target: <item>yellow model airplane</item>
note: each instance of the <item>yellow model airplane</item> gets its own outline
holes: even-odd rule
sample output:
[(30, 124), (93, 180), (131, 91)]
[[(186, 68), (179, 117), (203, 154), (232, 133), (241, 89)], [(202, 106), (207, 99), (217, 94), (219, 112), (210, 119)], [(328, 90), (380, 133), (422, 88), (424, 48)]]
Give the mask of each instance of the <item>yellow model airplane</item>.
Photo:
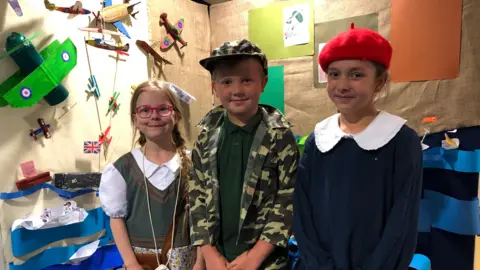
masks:
[(124, 26), (121, 21), (126, 16), (130, 15), (134, 18), (138, 11), (133, 13), (133, 7), (141, 2), (133, 4), (122, 4), (112, 5), (112, 0), (104, 0), (104, 8), (97, 13), (98, 14), (93, 13), (97, 22), (100, 22), (102, 28), (104, 23), (111, 23), (123, 34), (129, 38), (130, 37)]

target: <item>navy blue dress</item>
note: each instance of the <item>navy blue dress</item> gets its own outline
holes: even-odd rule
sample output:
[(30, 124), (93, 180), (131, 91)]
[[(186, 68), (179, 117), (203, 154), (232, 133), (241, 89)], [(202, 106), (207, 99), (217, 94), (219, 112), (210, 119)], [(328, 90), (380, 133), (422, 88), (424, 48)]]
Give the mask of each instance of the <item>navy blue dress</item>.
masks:
[(345, 137), (340, 139), (330, 151), (322, 152), (316, 146), (314, 132), (310, 135), (305, 144), (305, 148), (298, 167), (294, 201), (294, 222), (293, 229), (300, 253), (299, 269), (324, 270), (404, 270), (408, 268), (416, 247), (417, 229), (422, 182), (422, 151), (420, 141), (415, 131), (404, 124), (393, 138), (380, 148), (368, 151), (361, 148), (354, 139)]

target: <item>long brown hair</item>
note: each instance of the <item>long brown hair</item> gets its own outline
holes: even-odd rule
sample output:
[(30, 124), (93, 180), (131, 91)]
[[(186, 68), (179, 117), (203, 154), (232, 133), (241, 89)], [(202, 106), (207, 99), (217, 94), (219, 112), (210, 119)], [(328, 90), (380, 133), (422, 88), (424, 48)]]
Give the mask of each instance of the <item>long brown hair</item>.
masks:
[(188, 190), (188, 183), (190, 179), (190, 174), (192, 167), (192, 163), (186, 152), (187, 148), (187, 142), (183, 135), (181, 128), (183, 125), (183, 115), (179, 105), (180, 101), (175, 94), (174, 95), (165, 82), (157, 80), (153, 80), (144, 82), (137, 86), (132, 96), (130, 104), (130, 114), (134, 132), (132, 144), (132, 149), (135, 144), (135, 139), (138, 131), (139, 137), (136, 143), (143, 147), (146, 143), (146, 136), (136, 128), (135, 123), (136, 104), (140, 94), (148, 90), (151, 90), (165, 92), (172, 105), (178, 120), (173, 129), (172, 134), (172, 141), (176, 148), (177, 153), (180, 155), (181, 161), (181, 174), (184, 181), (183, 185), (184, 195)]

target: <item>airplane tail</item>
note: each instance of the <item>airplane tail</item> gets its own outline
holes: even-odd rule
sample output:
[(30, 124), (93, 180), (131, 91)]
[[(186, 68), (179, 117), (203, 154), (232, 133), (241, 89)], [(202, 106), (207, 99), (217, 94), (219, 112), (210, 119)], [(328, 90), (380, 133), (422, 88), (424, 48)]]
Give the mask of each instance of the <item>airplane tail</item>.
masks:
[(131, 16), (135, 19), (136, 19), (136, 15), (140, 12), (138, 11), (131, 14)]
[[(134, 6), (139, 5), (137, 4), (141, 3), (141, 1), (138, 2), (133, 4), (130, 4), (127, 8), (128, 12), (131, 13), (132, 13)], [(136, 13), (138, 13), (137, 11)]]

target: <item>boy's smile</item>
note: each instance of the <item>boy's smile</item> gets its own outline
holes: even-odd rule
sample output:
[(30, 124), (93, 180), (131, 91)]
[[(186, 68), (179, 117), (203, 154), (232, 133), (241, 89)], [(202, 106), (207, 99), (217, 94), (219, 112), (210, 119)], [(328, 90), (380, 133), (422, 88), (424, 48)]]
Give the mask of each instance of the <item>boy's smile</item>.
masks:
[(239, 125), (243, 125), (257, 112), (259, 99), (267, 82), (267, 77), (264, 75), (262, 66), (258, 60), (254, 58), (248, 58), (233, 62), (233, 61), (217, 64), (213, 76), (214, 82), (213, 86), (216, 94), (227, 111), (229, 116), (233, 122)]

